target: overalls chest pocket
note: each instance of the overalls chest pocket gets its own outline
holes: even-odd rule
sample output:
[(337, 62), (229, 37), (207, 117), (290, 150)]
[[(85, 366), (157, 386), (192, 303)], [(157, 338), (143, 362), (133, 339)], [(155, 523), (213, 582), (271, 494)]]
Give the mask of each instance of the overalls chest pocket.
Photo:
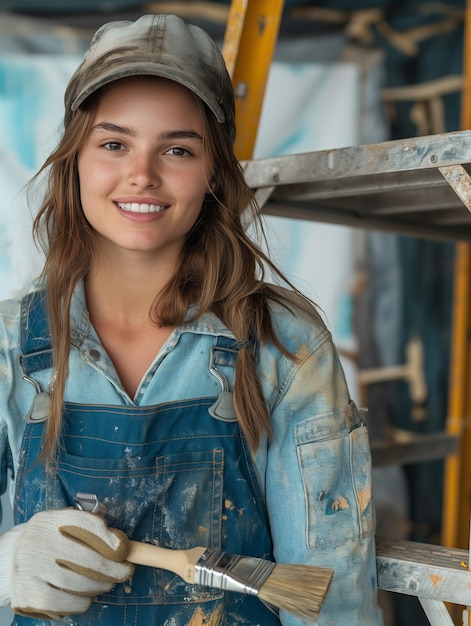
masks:
[[(59, 507), (69, 495), (82, 491), (95, 494), (106, 505), (109, 524), (122, 529), (131, 539), (155, 544), (174, 549), (186, 549), (196, 545), (216, 547), (221, 545), (223, 531), (222, 522), (224, 483), (225, 449), (200, 433), (184, 434), (184, 423), (198, 421), (198, 413), (206, 413), (210, 402), (193, 401), (167, 407), (147, 407), (143, 409), (128, 409), (112, 407), (112, 413), (105, 407), (88, 407), (67, 405), (64, 417), (79, 424), (80, 436), (76, 434), (76, 427), (62, 438), (64, 449), (55, 474), (46, 479), (48, 506)], [(222, 597), (219, 590), (197, 589), (170, 572), (151, 568), (138, 568), (131, 582), (117, 586), (109, 593), (102, 596), (102, 601), (127, 602), (132, 601), (140, 603), (164, 604), (186, 601), (191, 597), (200, 602)], [(230, 433), (226, 432), (223, 440), (232, 438)], [(97, 427), (97, 423), (105, 423), (104, 427)]]

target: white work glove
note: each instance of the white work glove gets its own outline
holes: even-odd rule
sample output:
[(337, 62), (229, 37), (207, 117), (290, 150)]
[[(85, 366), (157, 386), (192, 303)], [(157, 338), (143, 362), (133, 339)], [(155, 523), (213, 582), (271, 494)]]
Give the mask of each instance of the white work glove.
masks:
[(28, 522), (15, 526), (0, 538), (0, 604), (11, 603), (12, 610), (18, 614), (41, 619), (59, 619), (63, 616), (81, 613), (89, 608), (92, 597), (110, 590), (115, 583), (127, 580), (133, 574), (133, 565), (124, 561), (128, 553), (128, 538), (122, 531), (108, 528), (105, 518), (98, 515), (70, 508), (40, 512), (32, 517)]

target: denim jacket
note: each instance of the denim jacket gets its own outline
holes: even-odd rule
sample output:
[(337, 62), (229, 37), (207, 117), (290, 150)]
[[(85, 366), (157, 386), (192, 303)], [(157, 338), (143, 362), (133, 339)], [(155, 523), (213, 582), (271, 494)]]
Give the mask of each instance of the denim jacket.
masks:
[[(320, 319), (312, 323), (278, 306), (274, 306), (272, 312), (275, 331), (282, 345), (297, 357), (295, 361), (283, 355), (273, 344), (259, 344), (257, 359), (258, 374), (271, 419), (273, 438), (265, 437), (253, 457), (268, 511), (275, 560), (279, 562), (315, 565), (334, 568), (334, 577), (318, 621), (321, 626), (376, 626), (384, 623), (376, 602), (376, 569), (374, 539), (374, 513), (371, 495), (371, 462), (367, 428), (362, 413), (350, 399), (342, 368), (330, 334)], [(157, 355), (141, 382), (134, 398), (130, 398), (122, 386), (111, 361), (89, 321), (83, 287), (81, 283), (74, 292), (71, 309), (72, 337), (65, 400), (75, 403), (82, 402), (124, 406), (147, 406), (187, 399), (221, 394), (221, 380), (210, 372), (209, 350), (215, 336), (234, 337), (215, 315), (209, 314), (175, 329)], [(8, 465), (14, 475), (25, 426), (25, 419), (36, 392), (35, 387), (24, 380), (19, 366), (20, 338), (20, 300), (12, 299), (0, 303), (0, 484), (5, 491)], [(46, 390), (51, 378), (51, 370), (43, 370), (34, 376), (42, 390)], [(231, 390), (234, 382), (234, 367), (224, 365), (220, 368)], [(291, 615), (281, 614), (283, 626), (300, 626), (300, 621)]]

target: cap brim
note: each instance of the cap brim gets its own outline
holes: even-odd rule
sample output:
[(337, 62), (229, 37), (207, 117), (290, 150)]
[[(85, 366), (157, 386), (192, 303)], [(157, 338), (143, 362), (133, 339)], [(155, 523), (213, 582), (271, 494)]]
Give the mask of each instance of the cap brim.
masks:
[(130, 63), (128, 64), (122, 64), (106, 73), (100, 75), (98, 79), (94, 81), (89, 81), (80, 91), (80, 93), (71, 104), (71, 109), (74, 113), (86, 99), (95, 92), (106, 85), (123, 78), (142, 75), (166, 78), (174, 81), (184, 86), (194, 93), (207, 104), (214, 114), (218, 122), (225, 123), (225, 116), (223, 111), (218, 102), (213, 98), (211, 93), (206, 93), (201, 90), (195, 82), (194, 77), (183, 71), (160, 64), (156, 63)]

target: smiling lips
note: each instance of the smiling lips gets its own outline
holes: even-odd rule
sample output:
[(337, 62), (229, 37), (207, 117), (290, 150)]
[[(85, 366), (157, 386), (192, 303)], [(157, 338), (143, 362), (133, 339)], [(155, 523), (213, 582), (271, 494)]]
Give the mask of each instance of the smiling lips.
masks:
[(125, 203), (118, 202), (117, 204), (120, 209), (124, 211), (135, 213), (140, 213), (147, 214), (158, 213), (164, 210), (167, 207), (161, 205), (146, 203), (139, 203), (135, 202)]

